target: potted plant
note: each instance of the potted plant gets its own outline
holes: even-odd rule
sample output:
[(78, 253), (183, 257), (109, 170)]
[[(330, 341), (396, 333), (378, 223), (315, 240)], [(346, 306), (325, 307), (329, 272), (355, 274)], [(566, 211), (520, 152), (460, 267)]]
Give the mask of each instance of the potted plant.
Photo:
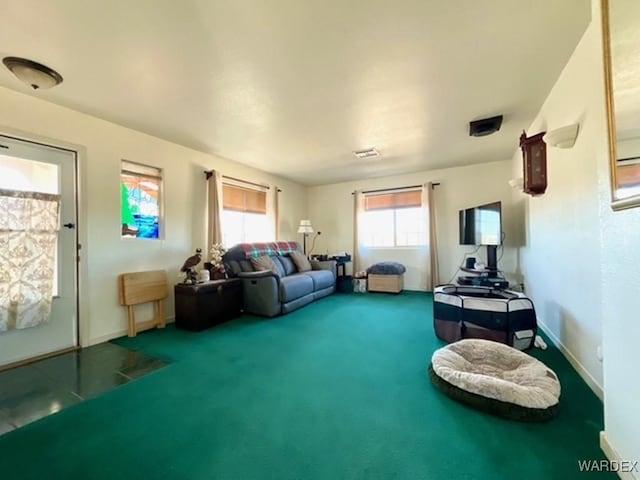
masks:
[(211, 276), (212, 280), (223, 279), (227, 278), (226, 271), (223, 262), (223, 257), (227, 250), (222, 244), (213, 244), (209, 252), (209, 261), (205, 263), (205, 268), (209, 269)]

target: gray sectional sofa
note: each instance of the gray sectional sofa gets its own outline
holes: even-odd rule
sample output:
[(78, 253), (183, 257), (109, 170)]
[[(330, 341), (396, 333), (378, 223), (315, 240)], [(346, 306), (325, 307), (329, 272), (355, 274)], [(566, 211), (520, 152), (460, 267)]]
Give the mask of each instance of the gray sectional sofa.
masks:
[[(299, 272), (290, 255), (292, 251), (301, 249), (297, 242), (276, 242), (269, 243), (240, 244), (229, 249), (225, 255), (223, 260), (228, 276), (242, 279), (243, 286), (243, 310), (248, 313), (270, 317), (288, 313), (335, 292), (336, 276), (336, 261), (311, 261), (312, 271)], [(250, 259), (268, 255), (273, 261), (276, 267), (277, 273), (271, 270), (257, 270)]]

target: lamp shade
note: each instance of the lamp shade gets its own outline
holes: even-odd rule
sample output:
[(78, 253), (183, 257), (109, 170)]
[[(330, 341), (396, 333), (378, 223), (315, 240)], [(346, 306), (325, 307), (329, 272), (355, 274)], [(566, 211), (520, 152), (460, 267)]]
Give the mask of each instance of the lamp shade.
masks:
[(16, 57), (5, 57), (3, 60), (4, 65), (19, 79), (34, 89), (47, 89), (57, 85), (63, 81), (62, 77), (59, 73), (48, 67), (39, 63), (27, 59)]
[(299, 227), (297, 233), (310, 234), (314, 232), (313, 227), (312, 229), (311, 221), (307, 219), (305, 219), (300, 221)]

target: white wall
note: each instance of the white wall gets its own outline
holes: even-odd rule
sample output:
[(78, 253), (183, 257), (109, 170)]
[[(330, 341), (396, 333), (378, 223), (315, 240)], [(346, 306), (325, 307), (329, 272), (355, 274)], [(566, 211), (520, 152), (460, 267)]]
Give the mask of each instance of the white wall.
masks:
[[(640, 324), (638, 312), (638, 300), (640, 296), (640, 281), (638, 277), (640, 261), (640, 208), (613, 212), (609, 206), (610, 201), (608, 152), (605, 141), (602, 137), (606, 131), (606, 119), (604, 109), (599, 117), (601, 129), (596, 150), (598, 156), (599, 190), (601, 228), (602, 268), (601, 278), (603, 303), (602, 312), (603, 349), (604, 355), (603, 367), (605, 393), (604, 397), (605, 419), (604, 446), (613, 451), (607, 452), (623, 460), (640, 461), (640, 418), (637, 413), (640, 396), (640, 385), (638, 373), (640, 362), (640, 351), (637, 340), (640, 336)], [(592, 0), (594, 29), (600, 39), (600, 0)], [(602, 50), (599, 42), (590, 54), (598, 72), (602, 71)], [(599, 92), (600, 102), (604, 105), (604, 86)], [(636, 471), (635, 477), (640, 478)]]
[[(323, 232), (316, 240), (315, 253), (343, 251), (353, 252), (353, 191), (416, 185), (431, 181), (440, 183), (434, 191), (437, 225), (440, 268), (440, 282), (444, 283), (454, 278), (465, 253), (473, 251), (475, 247), (459, 246), (458, 211), (464, 208), (500, 200), (503, 204), (503, 230), (507, 233), (505, 252), (498, 265), (512, 279), (517, 278), (517, 266), (512, 245), (523, 236), (518, 233), (517, 213), (511, 197), (512, 193), (507, 181), (511, 178), (511, 165), (509, 159), (485, 164), (421, 172), (405, 175), (311, 187), (308, 194), (309, 216), (315, 229)], [(400, 261), (409, 269), (405, 275), (405, 289), (426, 290), (426, 267), (419, 266), (416, 261), (420, 256), (415, 249), (378, 250), (375, 259)], [(486, 250), (483, 246), (475, 256), (486, 260)], [(363, 269), (369, 265), (365, 264), (359, 267)]]
[[(124, 272), (155, 269), (167, 269), (170, 285), (178, 281), (178, 271), (185, 259), (198, 247), (206, 247), (206, 185), (203, 170), (214, 168), (228, 175), (256, 182), (274, 184), (281, 188), (281, 239), (297, 239), (297, 224), (306, 214), (306, 188), (293, 182), (220, 158), (184, 147), (29, 96), (0, 87), (0, 132), (28, 139), (33, 139), (56, 145), (77, 145), (80, 150), (81, 183), (81, 207), (84, 213), (79, 222), (81, 241), (81, 334), (83, 344), (90, 344), (123, 334), (126, 329), (124, 308), (118, 305), (117, 275)], [(165, 237), (161, 240), (121, 239), (119, 231), (120, 219), (120, 163), (122, 158), (162, 168), (164, 172)], [(173, 316), (173, 302), (171, 297), (166, 306), (167, 316)]]
[[(538, 198), (525, 197), (527, 245), (520, 253), (523, 271), (529, 295), (534, 299), (540, 317), (554, 337), (562, 343), (565, 353), (598, 394), (604, 386), (605, 430), (601, 444), (608, 456), (617, 460), (636, 461), (640, 458), (640, 420), (637, 415), (637, 403), (640, 396), (637, 368), (640, 363), (640, 350), (637, 346), (640, 330), (637, 311), (637, 300), (640, 296), (640, 282), (637, 275), (640, 258), (640, 208), (615, 212), (610, 209), (609, 173), (599, 0), (592, 0), (592, 22), (543, 106), (537, 118), (527, 131), (531, 134), (546, 128), (556, 128), (576, 121), (580, 121), (580, 132), (575, 146), (568, 150), (548, 149), (549, 188), (546, 194)], [(522, 172), (519, 151), (514, 157), (514, 174)], [(595, 351), (602, 343), (603, 363), (598, 362)]]
[[(603, 99), (603, 81), (598, 62), (594, 63), (594, 55), (599, 39), (597, 31), (591, 26), (587, 30), (542, 107), (536, 119), (525, 131), (531, 135), (579, 122), (579, 134), (573, 149), (559, 149), (547, 146), (548, 188), (544, 195), (533, 197), (517, 193), (524, 205), (526, 228), (526, 245), (519, 251), (527, 294), (534, 302), (539, 320), (596, 392), (602, 397), (602, 366), (597, 357), (597, 349), (602, 341), (602, 302), (600, 232), (598, 188), (598, 150), (606, 139), (602, 131)], [(514, 155), (513, 163), (514, 175), (522, 176), (522, 154), (519, 149)]]

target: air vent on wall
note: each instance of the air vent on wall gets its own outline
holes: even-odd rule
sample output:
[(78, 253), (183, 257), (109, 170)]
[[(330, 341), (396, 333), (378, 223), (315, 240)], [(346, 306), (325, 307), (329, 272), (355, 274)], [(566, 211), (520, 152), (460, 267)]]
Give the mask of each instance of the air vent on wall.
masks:
[(371, 148), (362, 150), (356, 151), (352, 152), (357, 158), (361, 159), (379, 156), (379, 152), (374, 148)]
[(502, 123), (503, 117), (502, 115), (492, 117), (473, 121), (470, 122), (469, 135), (471, 136), (480, 137), (488, 135), (499, 131)]

